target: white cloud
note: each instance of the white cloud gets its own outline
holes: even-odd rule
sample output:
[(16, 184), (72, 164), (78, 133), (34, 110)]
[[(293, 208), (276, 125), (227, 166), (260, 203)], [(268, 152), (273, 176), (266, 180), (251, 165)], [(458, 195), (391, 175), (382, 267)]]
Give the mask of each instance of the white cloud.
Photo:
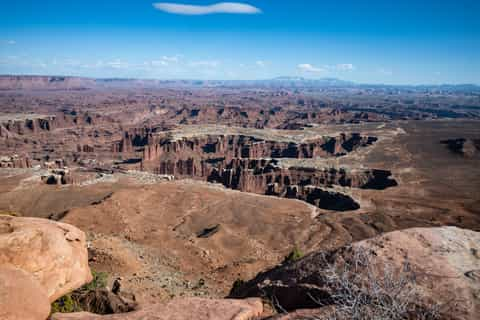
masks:
[(355, 70), (355, 66), (353, 64), (347, 63), (345, 64), (338, 64), (334, 67), (338, 70), (341, 71), (350, 71)]
[(186, 15), (202, 15), (223, 13), (232, 14), (257, 14), (262, 12), (259, 8), (246, 4), (242, 3), (232, 2), (221, 2), (211, 5), (193, 5), (174, 3), (154, 3), (153, 6), (157, 9), (168, 13)]
[(152, 67), (167, 66), (168, 66), (168, 62), (164, 60), (154, 60), (152, 61), (144, 63), (147, 65), (151, 65)]
[(386, 76), (390, 76), (394, 73), (392, 71), (384, 68), (380, 68), (376, 71), (379, 73)]
[(340, 64), (334, 65), (324, 65), (320, 67), (312, 65), (313, 64), (304, 63), (306, 64), (300, 64), (296, 67), (301, 71), (303, 72), (316, 73), (321, 73), (340, 72), (354, 71), (356, 68), (353, 64), (349, 63)]
[(70, 67), (77, 67), (81, 65), (81, 61), (72, 59), (67, 59), (63, 61), (63, 65)]
[(215, 68), (219, 66), (221, 62), (213, 60), (211, 61), (193, 61), (188, 64), (192, 67), (202, 67)]
[(177, 56), (163, 56), (162, 59), (162, 61), (164, 61), (168, 63), (177, 63), (179, 61), (179, 57)]
[(157, 67), (166, 67), (171, 65), (176, 64), (180, 62), (179, 56), (177, 55), (175, 56), (162, 56), (160, 59), (156, 60), (148, 61), (144, 62), (144, 66)]
[(266, 67), (266, 61), (258, 60), (257, 62), (256, 60), (256, 65), (262, 68)]
[(325, 72), (325, 69), (313, 66), (313, 65), (307, 63), (305, 64), (299, 64), (297, 67), (300, 71), (305, 72), (316, 73), (320, 73)]
[(126, 62), (119, 60), (121, 59), (117, 59), (106, 63), (106, 65), (112, 68), (117, 69), (125, 69), (129, 67), (129, 64)]

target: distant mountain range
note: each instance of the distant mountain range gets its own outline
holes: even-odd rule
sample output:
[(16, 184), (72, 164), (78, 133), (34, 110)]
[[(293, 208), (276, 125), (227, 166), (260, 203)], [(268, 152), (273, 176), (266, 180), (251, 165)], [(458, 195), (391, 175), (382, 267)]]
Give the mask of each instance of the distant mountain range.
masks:
[(475, 92), (480, 92), (480, 86), (472, 84), (463, 84), (453, 85), (449, 84), (435, 85), (394, 85), (372, 84), (359, 84), (349, 81), (342, 80), (334, 78), (308, 79), (301, 77), (278, 77), (273, 79), (261, 80), (166, 80), (144, 79), (112, 78), (89, 78), (70, 76), (43, 76), (11, 75), (0, 75), (0, 90), (16, 90), (20, 89), (45, 90), (82, 90), (97, 88), (111, 88), (115, 87), (126, 88), (196, 87), (237, 87), (246, 88), (250, 87), (255, 88), (305, 88), (309, 89), (320, 88), (336, 88), (400, 90), (431, 91), (429, 90)]

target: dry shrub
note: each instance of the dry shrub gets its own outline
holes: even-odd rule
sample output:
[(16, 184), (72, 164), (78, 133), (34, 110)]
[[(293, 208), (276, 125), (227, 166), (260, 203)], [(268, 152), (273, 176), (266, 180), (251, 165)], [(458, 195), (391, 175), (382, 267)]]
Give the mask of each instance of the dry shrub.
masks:
[[(347, 254), (345, 259), (336, 259), (332, 262), (327, 256), (323, 256), (324, 260), (322, 274), (324, 284), (330, 295), (328, 299), (321, 299), (309, 294), (311, 299), (317, 303), (319, 307), (330, 307), (327, 313), (320, 317), (307, 317), (306, 320), (383, 320), (387, 319), (396, 320), (434, 320), (442, 318), (443, 311), (441, 306), (435, 303), (428, 303), (420, 298), (416, 285), (416, 278), (407, 260), (404, 261), (400, 270), (392, 265), (376, 261), (375, 254), (367, 249), (359, 247), (355, 248), (350, 247), (346, 250)], [(274, 300), (277, 309), (282, 309)]]

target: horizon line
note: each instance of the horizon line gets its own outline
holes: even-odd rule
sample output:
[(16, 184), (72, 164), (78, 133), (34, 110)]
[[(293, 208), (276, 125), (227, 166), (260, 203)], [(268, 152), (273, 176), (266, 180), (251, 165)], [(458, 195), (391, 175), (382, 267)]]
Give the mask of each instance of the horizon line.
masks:
[(0, 77), (55, 77), (76, 78), (96, 80), (131, 80), (154, 81), (194, 81), (217, 82), (255, 82), (279, 80), (298, 79), (308, 81), (319, 81), (332, 80), (349, 83), (355, 86), (381, 86), (404, 87), (430, 87), (453, 86), (471, 86), (480, 87), (480, 83), (442, 83), (436, 84), (428, 83), (408, 84), (374, 83), (369, 83), (359, 82), (332, 77), (312, 78), (293, 76), (279, 76), (271, 78), (257, 79), (206, 79), (184, 78), (158, 78), (124, 77), (101, 77), (58, 74), (0, 74)]

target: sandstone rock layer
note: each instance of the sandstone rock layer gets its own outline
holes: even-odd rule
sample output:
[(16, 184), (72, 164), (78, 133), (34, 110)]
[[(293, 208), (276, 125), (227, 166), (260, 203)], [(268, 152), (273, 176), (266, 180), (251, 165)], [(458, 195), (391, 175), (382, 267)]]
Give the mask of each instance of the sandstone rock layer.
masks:
[(46, 319), (50, 312), (50, 303), (45, 288), (42, 287), (39, 282), (32, 277), (32, 275), (20, 269), (9, 266), (0, 266), (0, 319), (5, 320), (33, 320)]
[(262, 314), (263, 310), (263, 306), (260, 299), (233, 300), (221, 300), (194, 298), (187, 298), (183, 299), (179, 298), (172, 301), (164, 305), (159, 304), (149, 306), (137, 311), (129, 313), (100, 316), (89, 313), (55, 314), (52, 316), (52, 320), (132, 320), (136, 319), (151, 320), (188, 320), (192, 319), (201, 320), (247, 320), (254, 319)]
[(42, 219), (30, 218), (21, 218), (6, 216), (0, 216), (0, 266), (9, 266), (23, 271), (30, 275), (43, 287), (50, 302), (54, 301), (58, 298), (92, 280), (92, 278), (88, 263), (85, 234), (78, 229), (70, 225)]
[(316, 252), (294, 263), (283, 265), (261, 274), (241, 287), (233, 290), (232, 295), (236, 297), (273, 295), (281, 306), (289, 310), (304, 308), (319, 308), (318, 300), (312, 301), (312, 296), (328, 301), (333, 293), (325, 286), (327, 261), (335, 265), (342, 265), (343, 261), (348, 261), (357, 251), (370, 252), (375, 259), (371, 262), (381, 266), (389, 266), (398, 272), (403, 268), (406, 260), (415, 277), (415, 290), (419, 294), (417, 304), (426, 305), (432, 302), (441, 307), (441, 310), (448, 319), (477, 319), (480, 312), (480, 302), (478, 298), (480, 291), (480, 233), (453, 227), (443, 227), (439, 228), (416, 228), (388, 233), (381, 236), (355, 243), (351, 246), (330, 252)]

